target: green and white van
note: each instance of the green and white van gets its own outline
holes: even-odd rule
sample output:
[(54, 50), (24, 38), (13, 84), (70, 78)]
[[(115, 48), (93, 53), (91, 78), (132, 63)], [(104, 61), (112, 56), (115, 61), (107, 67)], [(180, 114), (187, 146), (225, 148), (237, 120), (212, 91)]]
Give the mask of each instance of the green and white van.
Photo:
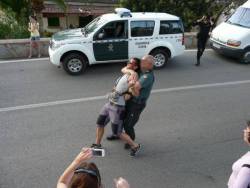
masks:
[(49, 52), (50, 60), (54, 65), (61, 66), (65, 69), (66, 72), (72, 75), (77, 75), (83, 73), (87, 66), (99, 63), (123, 62), (133, 57), (142, 58), (144, 55), (149, 54), (153, 55), (155, 59), (155, 68), (162, 68), (168, 61), (168, 59), (179, 55), (183, 53), (185, 48), (184, 43), (184, 31), (181, 19), (179, 17), (165, 13), (131, 13), (130, 10), (123, 8), (116, 8), (115, 13), (105, 14), (96, 18), (85, 27), (81, 29), (66, 30), (53, 35), (50, 43)]

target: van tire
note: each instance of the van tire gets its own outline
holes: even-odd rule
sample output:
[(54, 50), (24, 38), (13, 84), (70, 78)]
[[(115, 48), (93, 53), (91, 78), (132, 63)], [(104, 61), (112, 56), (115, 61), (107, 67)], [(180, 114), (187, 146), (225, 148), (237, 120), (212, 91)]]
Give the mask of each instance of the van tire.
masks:
[(240, 62), (246, 64), (250, 64), (250, 48), (246, 49), (244, 53), (240, 59)]
[(165, 51), (167, 50), (160, 49), (156, 49), (154, 50), (149, 54), (152, 55), (154, 57), (155, 61), (155, 63), (154, 68), (159, 69), (164, 67), (167, 63), (169, 58), (169, 54)]
[(88, 62), (87, 58), (82, 55), (78, 53), (73, 52), (68, 54), (62, 59), (62, 64), (64, 69), (68, 74), (73, 75), (79, 75), (83, 73), (86, 69), (88, 64)]

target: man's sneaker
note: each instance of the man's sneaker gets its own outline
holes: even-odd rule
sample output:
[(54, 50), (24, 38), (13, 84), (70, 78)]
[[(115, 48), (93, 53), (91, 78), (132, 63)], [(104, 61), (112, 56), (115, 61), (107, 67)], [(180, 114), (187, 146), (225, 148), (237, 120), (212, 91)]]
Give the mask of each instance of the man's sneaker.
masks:
[(133, 157), (137, 155), (141, 148), (141, 146), (139, 143), (138, 146), (136, 148), (132, 148), (130, 153), (130, 157), (131, 156)]
[(91, 148), (99, 149), (103, 149), (102, 148), (101, 144), (93, 144), (92, 143)]
[(124, 144), (124, 149), (130, 149), (132, 147), (127, 143)]
[(106, 139), (110, 141), (121, 139), (116, 135), (112, 134), (106, 137)]

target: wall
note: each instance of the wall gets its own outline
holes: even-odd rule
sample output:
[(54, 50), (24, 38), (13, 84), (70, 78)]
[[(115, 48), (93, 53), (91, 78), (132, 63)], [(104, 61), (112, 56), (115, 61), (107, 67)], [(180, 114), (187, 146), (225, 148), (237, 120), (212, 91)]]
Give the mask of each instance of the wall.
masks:
[[(0, 60), (7, 59), (27, 58), (29, 54), (29, 44), (30, 40), (28, 39), (16, 39), (14, 40), (0, 40)], [(185, 44), (187, 49), (197, 48), (196, 47), (196, 41), (197, 41), (196, 37), (196, 33), (185, 33)], [(41, 53), (43, 57), (47, 57), (48, 55), (48, 47), (50, 38), (42, 38), (40, 42), (41, 44)], [(37, 54), (37, 51), (35, 50), (33, 50), (34, 58)]]

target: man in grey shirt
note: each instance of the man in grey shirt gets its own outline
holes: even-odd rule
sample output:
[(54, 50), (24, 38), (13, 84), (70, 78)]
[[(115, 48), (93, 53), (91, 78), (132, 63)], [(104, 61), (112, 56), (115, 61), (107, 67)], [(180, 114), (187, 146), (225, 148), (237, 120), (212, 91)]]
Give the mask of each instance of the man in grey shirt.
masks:
[[(132, 93), (133, 91), (132, 86), (134, 85), (136, 81), (134, 75), (132, 76), (129, 74), (125, 74), (119, 79), (118, 79), (116, 84), (114, 88), (108, 98), (109, 102), (104, 105), (101, 111), (97, 120), (96, 139), (95, 144), (92, 144), (92, 147), (97, 148), (101, 148), (101, 142), (104, 132), (104, 128), (108, 123), (110, 120), (112, 127), (116, 127), (118, 137), (123, 140), (131, 146), (131, 152), (133, 149), (133, 155), (130, 156), (135, 156), (134, 154), (138, 152), (140, 148), (140, 144), (135, 143), (124, 131), (123, 133), (123, 118), (125, 110), (125, 102), (124, 95), (129, 89)], [(131, 62), (128, 64), (128, 68), (132, 68), (130, 69), (135, 70), (139, 67), (138, 66), (132, 59)]]

